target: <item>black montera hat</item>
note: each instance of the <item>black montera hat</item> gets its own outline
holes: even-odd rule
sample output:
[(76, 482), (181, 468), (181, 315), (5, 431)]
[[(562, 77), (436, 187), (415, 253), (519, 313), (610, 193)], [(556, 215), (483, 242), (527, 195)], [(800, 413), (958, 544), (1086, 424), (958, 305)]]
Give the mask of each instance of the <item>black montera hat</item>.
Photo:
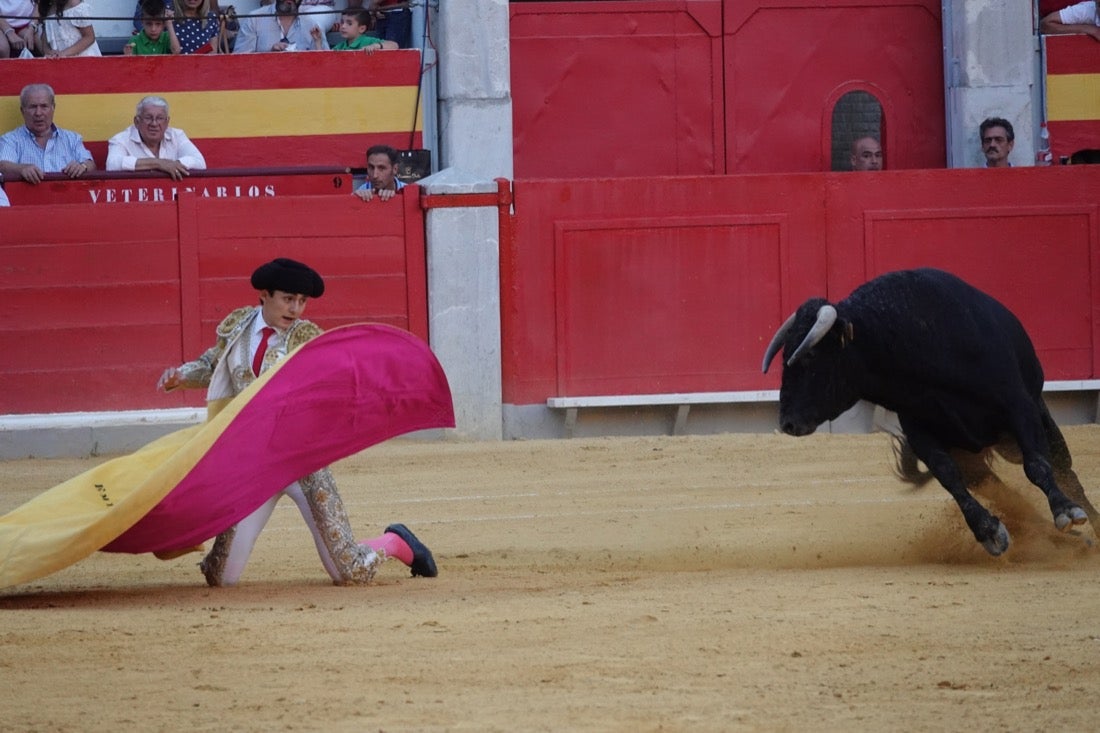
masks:
[(272, 291), (279, 290), (284, 292), (303, 295), (314, 298), (320, 297), (324, 291), (324, 281), (316, 271), (304, 264), (287, 258), (277, 258), (256, 269), (251, 277), (251, 284), (255, 289)]

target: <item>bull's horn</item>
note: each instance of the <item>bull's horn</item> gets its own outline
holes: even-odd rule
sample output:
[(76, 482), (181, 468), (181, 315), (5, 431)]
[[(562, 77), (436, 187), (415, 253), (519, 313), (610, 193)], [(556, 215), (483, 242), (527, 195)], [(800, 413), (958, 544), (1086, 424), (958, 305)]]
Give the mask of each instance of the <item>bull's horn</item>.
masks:
[(825, 304), (819, 308), (816, 322), (798, 347), (786, 363), (790, 366), (807, 350), (812, 348), (821, 341), (837, 320), (837, 310), (830, 304)]
[(766, 374), (772, 360), (781, 347), (785, 335), (792, 325), (795, 319), (796, 314), (792, 314), (779, 328), (773, 337), (767, 349), (763, 359), (762, 372)]

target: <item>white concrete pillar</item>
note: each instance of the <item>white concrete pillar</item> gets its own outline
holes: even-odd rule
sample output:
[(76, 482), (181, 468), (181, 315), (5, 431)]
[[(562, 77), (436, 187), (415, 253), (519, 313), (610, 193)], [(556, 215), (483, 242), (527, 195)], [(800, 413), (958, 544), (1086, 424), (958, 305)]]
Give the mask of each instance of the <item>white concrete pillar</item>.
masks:
[[(471, 208), (437, 208), (428, 210), (426, 223), (429, 342), (447, 375), (455, 409), (457, 437), (482, 440), (500, 440), (502, 436), (501, 350), (498, 209), (494, 206)], [(430, 194), (497, 193), (496, 182), (459, 169), (448, 168), (417, 182)]]
[(986, 117), (1002, 117), (1014, 125), (1015, 145), (1009, 159), (1014, 166), (1033, 166), (1038, 126), (1042, 113), (1042, 84), (1038, 51), (1038, 39), (1033, 30), (1033, 9), (1021, 3), (1009, 3), (1002, 0), (943, 0), (942, 6), (948, 142), (948, 167), (983, 167), (986, 163), (980, 147), (978, 127)]
[(513, 178), (512, 143), (512, 112), (510, 88), (510, 51), (508, 2), (504, 0), (462, 0), (462, 2), (440, 2), (437, 14), (439, 63), (438, 72), (439, 132), (440, 144), (439, 169), (457, 168), (489, 180), (499, 177)]

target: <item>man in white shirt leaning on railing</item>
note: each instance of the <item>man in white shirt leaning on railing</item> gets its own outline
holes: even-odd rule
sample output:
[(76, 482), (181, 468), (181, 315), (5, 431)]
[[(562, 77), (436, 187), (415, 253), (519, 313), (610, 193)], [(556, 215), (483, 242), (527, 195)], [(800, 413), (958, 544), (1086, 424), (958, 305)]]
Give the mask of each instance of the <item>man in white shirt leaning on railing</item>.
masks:
[(206, 170), (206, 162), (202, 154), (181, 129), (169, 126), (169, 109), (167, 101), (158, 96), (148, 96), (139, 101), (132, 125), (109, 140), (106, 170), (111, 171), (125, 171), (158, 170), (177, 180), (184, 178), (193, 170)]

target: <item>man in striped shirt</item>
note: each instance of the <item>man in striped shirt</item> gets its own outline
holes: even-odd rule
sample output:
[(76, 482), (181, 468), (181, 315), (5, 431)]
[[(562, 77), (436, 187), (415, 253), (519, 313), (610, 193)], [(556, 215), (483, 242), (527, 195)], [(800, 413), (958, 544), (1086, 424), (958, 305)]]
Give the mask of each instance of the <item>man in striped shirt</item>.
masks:
[(79, 178), (96, 169), (96, 165), (81, 136), (77, 133), (59, 128), (54, 124), (55, 96), (52, 88), (45, 84), (29, 84), (20, 93), (20, 107), (25, 124), (0, 137), (0, 175), (9, 180), (19, 179), (35, 185), (41, 182), (45, 173), (63, 173), (71, 178)]

